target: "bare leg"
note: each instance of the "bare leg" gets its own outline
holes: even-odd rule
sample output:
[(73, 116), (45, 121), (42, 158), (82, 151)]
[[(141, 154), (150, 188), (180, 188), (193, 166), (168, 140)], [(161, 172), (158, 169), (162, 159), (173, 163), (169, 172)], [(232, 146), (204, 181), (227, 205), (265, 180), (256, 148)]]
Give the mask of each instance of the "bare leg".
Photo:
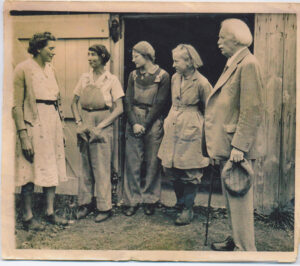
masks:
[(30, 230), (39, 231), (44, 230), (44, 227), (35, 220), (33, 216), (32, 209), (32, 201), (34, 188), (34, 184), (33, 183), (29, 183), (21, 187), (23, 188), (22, 189), (21, 192), (24, 202), (24, 206), (23, 221), (23, 226), (25, 230)]
[(43, 187), (43, 191), (45, 195), (46, 199), (46, 215), (50, 215), (54, 214), (54, 206), (55, 192), (56, 188), (55, 186), (53, 187)]
[(23, 197), (24, 203), (24, 207), (23, 220), (26, 221), (30, 220), (33, 216), (32, 209), (32, 200), (34, 187), (33, 183), (29, 183), (23, 186), (22, 185), (22, 189), (21, 193)]

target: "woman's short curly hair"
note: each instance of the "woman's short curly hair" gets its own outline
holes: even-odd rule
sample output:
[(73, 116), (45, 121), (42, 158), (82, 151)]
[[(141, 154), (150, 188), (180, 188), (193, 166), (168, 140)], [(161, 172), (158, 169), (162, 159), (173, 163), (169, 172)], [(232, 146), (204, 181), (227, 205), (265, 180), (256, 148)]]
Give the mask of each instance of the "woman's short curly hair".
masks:
[(100, 58), (101, 58), (102, 65), (107, 65), (105, 64), (109, 61), (110, 57), (110, 54), (105, 46), (101, 44), (95, 44), (91, 46), (90, 46), (88, 50), (91, 51), (92, 51), (96, 52), (99, 57)]
[(43, 33), (37, 33), (33, 35), (29, 42), (28, 52), (34, 56), (35, 56), (38, 54), (38, 50), (43, 48), (47, 46), (49, 40), (54, 41), (57, 39), (49, 32), (45, 32)]

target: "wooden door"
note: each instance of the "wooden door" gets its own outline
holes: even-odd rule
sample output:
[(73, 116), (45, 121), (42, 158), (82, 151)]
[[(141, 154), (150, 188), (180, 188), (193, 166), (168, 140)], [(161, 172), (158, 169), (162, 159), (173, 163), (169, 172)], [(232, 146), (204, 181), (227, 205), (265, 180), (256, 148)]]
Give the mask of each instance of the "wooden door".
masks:
[[(89, 65), (87, 59), (88, 47), (96, 43), (104, 44), (112, 54), (112, 59), (107, 63), (106, 68), (119, 77), (123, 79), (120, 64), (122, 60), (122, 39), (115, 43), (109, 38), (109, 32), (110, 14), (88, 14), (86, 15), (48, 15), (26, 16), (17, 16), (12, 18), (13, 36), (15, 47), (19, 47), (14, 51), (15, 57), (14, 64), (18, 63), (18, 58), (24, 58), (24, 56), (19, 56), (19, 54), (30, 56), (26, 53), (28, 45), (28, 41), (34, 33), (39, 32), (49, 31), (57, 38), (56, 47), (56, 54), (53, 60), (53, 64), (57, 72), (58, 80), (61, 90), (63, 109), (65, 117), (65, 126), (64, 131), (66, 139), (66, 151), (67, 173), (71, 181), (61, 184), (57, 189), (57, 193), (77, 195), (77, 190), (78, 184), (77, 179), (79, 175), (80, 167), (80, 157), (77, 145), (75, 130), (75, 125), (70, 106), (73, 96), (73, 91), (82, 73), (89, 71)], [(113, 157), (113, 169), (120, 177), (119, 168), (118, 122), (116, 122), (114, 131), (115, 135), (115, 141)]]

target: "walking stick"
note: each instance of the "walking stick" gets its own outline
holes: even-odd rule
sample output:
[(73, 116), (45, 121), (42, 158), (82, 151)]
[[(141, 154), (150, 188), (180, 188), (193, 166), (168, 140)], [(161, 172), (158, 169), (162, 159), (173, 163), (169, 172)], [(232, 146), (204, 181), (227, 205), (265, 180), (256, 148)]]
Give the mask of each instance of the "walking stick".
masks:
[(216, 171), (214, 167), (212, 165), (210, 168), (210, 185), (208, 201), (207, 215), (206, 226), (205, 241), (204, 245), (207, 246), (208, 233), (209, 223), (210, 210), (212, 194), (213, 190), (214, 179), (214, 172)]

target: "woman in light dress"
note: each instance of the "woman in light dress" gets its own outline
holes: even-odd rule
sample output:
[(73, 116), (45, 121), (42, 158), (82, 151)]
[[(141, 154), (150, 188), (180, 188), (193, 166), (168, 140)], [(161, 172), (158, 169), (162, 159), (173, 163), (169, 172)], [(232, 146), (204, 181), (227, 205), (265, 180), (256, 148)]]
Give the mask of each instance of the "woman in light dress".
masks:
[(32, 210), (32, 206), (34, 185), (41, 186), (45, 195), (46, 201), (45, 219), (49, 223), (66, 225), (68, 221), (56, 215), (54, 211), (54, 202), (56, 186), (60, 183), (67, 180), (63, 136), (59, 99), (59, 89), (53, 68), (51, 64), (52, 59), (55, 54), (55, 37), (49, 32), (37, 33), (30, 39), (28, 51), (33, 57), (22, 62), (15, 68), (13, 81), (14, 91), (13, 117), (15, 122), (17, 132), (16, 155), (16, 186), (21, 186), (21, 193), (24, 203), (23, 224), (25, 229), (40, 230), (44, 228), (34, 217)]

